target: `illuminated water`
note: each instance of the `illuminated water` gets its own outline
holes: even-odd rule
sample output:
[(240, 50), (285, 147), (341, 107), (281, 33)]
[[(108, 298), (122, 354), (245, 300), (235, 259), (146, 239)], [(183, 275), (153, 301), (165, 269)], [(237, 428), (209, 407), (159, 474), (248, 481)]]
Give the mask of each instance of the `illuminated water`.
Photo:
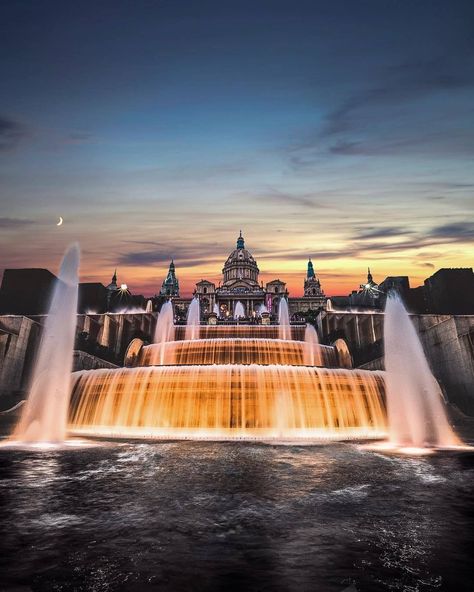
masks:
[(258, 364), (312, 365), (333, 367), (337, 365), (335, 351), (333, 347), (321, 345), (314, 341), (281, 340), (271, 339), (261, 339), (255, 338), (230, 338), (198, 339), (190, 341), (171, 341), (167, 343), (150, 345), (143, 348), (137, 366), (161, 365), (214, 364)]
[(421, 447), (426, 446), (451, 447), (460, 443), (449, 424), (440, 387), (432, 374), (415, 328), (399, 296), (395, 294), (387, 298), (384, 326), (384, 341), (389, 429), (389, 438), (392, 445)]
[(233, 315), (235, 319), (243, 318), (247, 315), (245, 315), (245, 310), (243, 305), (239, 300), (235, 305), (234, 314), (235, 315)]
[(187, 314), (187, 318), (185, 334), (185, 339), (189, 340), (192, 339), (197, 339), (199, 336), (200, 326), (200, 304), (198, 298), (193, 298), (189, 306)]
[(158, 316), (155, 330), (154, 343), (158, 343), (158, 344), (170, 341), (174, 339), (174, 315), (172, 301), (168, 301), (163, 304)]
[(281, 298), (279, 305), (279, 335), (280, 339), (291, 339), (291, 332), (289, 316), (288, 302), (285, 298)]
[[(382, 373), (359, 370), (329, 369), (315, 367), (276, 365), (269, 366), (229, 364), (225, 365), (175, 366), (157, 366), (76, 372), (71, 399), (69, 425), (72, 432), (78, 434), (117, 436), (195, 438), (313, 438), (324, 439), (381, 438), (386, 434), (386, 415), (382, 395), (384, 387)], [(285, 399), (285, 412), (282, 420), (280, 406)]]
[[(254, 338), (279, 339), (280, 326), (276, 325), (238, 325), (226, 324), (224, 325), (202, 325), (196, 329), (195, 337), (200, 339), (229, 338), (240, 337), (243, 338)], [(305, 331), (305, 325), (290, 326), (290, 337), (288, 338), (304, 341)], [(175, 326), (175, 339), (184, 341), (186, 333), (186, 326)]]
[(11, 440), (25, 442), (62, 442), (66, 435), (68, 408), (75, 333), (78, 295), (78, 271), (80, 255), (79, 246), (75, 243), (66, 252), (61, 264), (58, 280), (56, 280), (48, 315), (45, 322), (27, 400), (22, 409), (21, 417)]
[(313, 325), (307, 324), (305, 332), (305, 349), (303, 357), (305, 365), (318, 366), (327, 366), (334, 365), (334, 363), (328, 363), (326, 355), (325, 348), (319, 345), (319, 340), (317, 332)]
[(352, 585), (351, 592), (436, 591), (472, 592), (474, 568), (471, 555), (474, 541), (474, 459), (472, 455), (441, 454), (422, 458), (391, 457), (359, 450), (354, 444), (333, 444), (326, 446), (277, 446), (252, 443), (171, 442), (107, 444), (93, 449), (39, 452), (0, 450), (0, 589), (8, 591), (60, 592), (241, 591), (293, 592), (308, 591), (341, 592)]

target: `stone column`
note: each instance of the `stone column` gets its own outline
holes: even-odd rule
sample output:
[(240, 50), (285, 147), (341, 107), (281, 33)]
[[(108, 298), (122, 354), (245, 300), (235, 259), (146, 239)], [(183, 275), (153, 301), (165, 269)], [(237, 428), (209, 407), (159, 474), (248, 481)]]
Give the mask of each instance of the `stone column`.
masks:
[(103, 319), (102, 334), (100, 340), (100, 345), (107, 347), (111, 346), (110, 345), (110, 333), (111, 319), (109, 315), (105, 314), (103, 315)]

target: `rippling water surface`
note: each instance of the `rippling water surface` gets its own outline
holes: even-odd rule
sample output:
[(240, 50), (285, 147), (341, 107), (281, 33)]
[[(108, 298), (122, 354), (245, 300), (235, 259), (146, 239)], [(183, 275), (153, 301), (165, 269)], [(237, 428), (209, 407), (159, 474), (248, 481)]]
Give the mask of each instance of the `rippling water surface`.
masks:
[(474, 587), (473, 551), (474, 547), (474, 456), (470, 454), (445, 454), (414, 458), (389, 456), (361, 450), (351, 443), (322, 446), (281, 446), (253, 443), (165, 442), (106, 444), (84, 449), (41, 452), (0, 449), (0, 590), (77, 591), (221, 590), (304, 591), (420, 591), (441, 590), (472, 591)]

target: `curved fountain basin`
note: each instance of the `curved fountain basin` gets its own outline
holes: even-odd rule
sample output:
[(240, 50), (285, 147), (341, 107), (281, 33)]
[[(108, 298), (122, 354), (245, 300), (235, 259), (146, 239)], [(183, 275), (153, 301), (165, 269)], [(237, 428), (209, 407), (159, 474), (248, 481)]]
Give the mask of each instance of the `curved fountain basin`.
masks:
[[(275, 339), (279, 338), (280, 329), (279, 325), (251, 325), (224, 324), (220, 325), (202, 325), (198, 328), (199, 332), (195, 337), (201, 339), (209, 339), (235, 337), (246, 338)], [(301, 325), (293, 325), (291, 328), (291, 339), (304, 340), (305, 326)], [(184, 340), (186, 337), (186, 326), (182, 325), (174, 326), (175, 335), (174, 340)]]
[(135, 365), (140, 366), (165, 365), (194, 365), (231, 364), (285, 365), (300, 366), (304, 365), (334, 367), (338, 366), (336, 353), (334, 347), (321, 345), (316, 345), (302, 341), (290, 340), (247, 338), (228, 338), (226, 339), (202, 339), (166, 342), (144, 346)]
[(73, 373), (73, 387), (69, 416), (69, 429), (72, 433), (112, 437), (237, 439), (264, 439), (268, 438), (334, 440), (381, 438), (386, 434), (386, 420), (383, 373), (358, 370), (331, 369), (300, 366), (221, 365), (217, 366), (156, 366), (110, 370), (85, 371)]

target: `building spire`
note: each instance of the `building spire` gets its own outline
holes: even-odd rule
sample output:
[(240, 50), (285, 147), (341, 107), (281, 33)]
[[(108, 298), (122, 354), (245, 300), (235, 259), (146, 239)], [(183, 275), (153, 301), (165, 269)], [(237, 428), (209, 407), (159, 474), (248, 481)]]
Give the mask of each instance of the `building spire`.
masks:
[(367, 282), (368, 284), (373, 283), (373, 277), (370, 271), (370, 267), (368, 267)]
[(117, 270), (115, 267), (114, 273), (112, 277), (112, 283), (116, 284), (117, 282)]
[(309, 258), (307, 266), (307, 278), (314, 278), (315, 276), (313, 265), (311, 258)]
[(242, 235), (242, 231), (240, 230), (239, 236), (237, 240), (237, 249), (243, 249), (244, 247), (244, 239)]

